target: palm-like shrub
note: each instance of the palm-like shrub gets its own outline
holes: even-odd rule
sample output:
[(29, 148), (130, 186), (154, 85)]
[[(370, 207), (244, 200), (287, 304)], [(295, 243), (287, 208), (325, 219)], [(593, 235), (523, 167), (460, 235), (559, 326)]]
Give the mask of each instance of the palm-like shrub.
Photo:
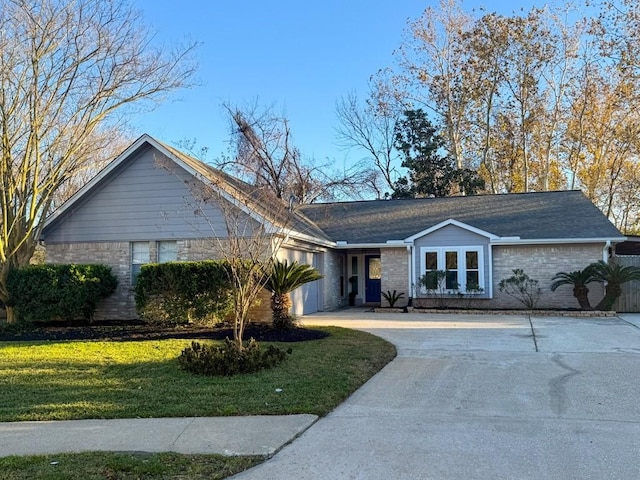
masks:
[(640, 280), (640, 268), (633, 266), (623, 266), (616, 264), (610, 264), (603, 261), (600, 261), (591, 265), (594, 272), (595, 281), (606, 282), (605, 295), (596, 307), (597, 310), (611, 310), (615, 302), (622, 292), (622, 284), (631, 281)]
[(389, 304), (389, 308), (394, 308), (396, 303), (405, 296), (403, 292), (399, 293), (398, 294), (396, 290), (393, 290), (393, 292), (389, 291), (385, 292), (382, 292), (382, 296)]
[(593, 264), (586, 267), (585, 269), (571, 272), (558, 272), (552, 279), (552, 283), (550, 287), (551, 291), (554, 291), (562, 285), (569, 285), (573, 286), (573, 294), (580, 306), (584, 310), (592, 310), (588, 296), (589, 290), (586, 284), (596, 281), (595, 270), (594, 264)]
[(265, 288), (271, 292), (271, 304), (273, 324), (277, 328), (285, 329), (293, 327), (293, 319), (289, 313), (289, 311), (292, 305), (289, 293), (299, 287), (305, 284), (323, 278), (316, 269), (309, 265), (294, 262), (290, 264), (286, 260), (282, 262), (277, 260), (272, 263), (270, 271), (265, 284)]

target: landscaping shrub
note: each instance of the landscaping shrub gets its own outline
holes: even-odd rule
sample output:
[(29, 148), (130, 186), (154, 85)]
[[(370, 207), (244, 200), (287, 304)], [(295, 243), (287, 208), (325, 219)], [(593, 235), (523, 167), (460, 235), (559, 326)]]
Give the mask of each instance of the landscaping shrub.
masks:
[(404, 297), (404, 293), (399, 293), (398, 294), (396, 290), (393, 290), (393, 292), (389, 291), (385, 292), (382, 292), (382, 296), (389, 304), (389, 308), (394, 308), (395, 304), (401, 299)]
[(203, 344), (193, 341), (190, 346), (184, 349), (178, 359), (179, 365), (183, 369), (196, 374), (215, 376), (229, 376), (241, 373), (252, 373), (264, 369), (273, 368), (286, 360), (287, 354), (291, 354), (291, 349), (285, 351), (270, 345), (263, 351), (258, 343), (252, 338), (240, 350), (233, 341), (227, 338), (222, 345)]
[(18, 319), (23, 322), (62, 320), (92, 319), (99, 302), (113, 293), (117, 286), (117, 278), (113, 275), (110, 266), (95, 264), (63, 264), (61, 265), (33, 265), (13, 271), (9, 274), (7, 285), (10, 300), (8, 304), (14, 307)]
[(542, 290), (539, 286), (539, 281), (531, 278), (521, 269), (514, 269), (511, 277), (503, 279), (499, 282), (499, 290), (516, 299), (523, 304), (526, 308), (531, 309), (535, 308), (542, 295)]
[(454, 279), (452, 272), (444, 270), (432, 270), (420, 277), (419, 282), (426, 290), (428, 296), (433, 296), (436, 300), (436, 306), (439, 308), (449, 308), (451, 300), (461, 297), (460, 286)]
[(226, 261), (202, 261), (200, 262), (174, 262), (143, 265), (136, 282), (135, 291), (136, 308), (140, 316), (146, 320), (175, 323), (191, 323), (212, 324), (221, 321), (232, 309), (231, 286), (229, 280)]

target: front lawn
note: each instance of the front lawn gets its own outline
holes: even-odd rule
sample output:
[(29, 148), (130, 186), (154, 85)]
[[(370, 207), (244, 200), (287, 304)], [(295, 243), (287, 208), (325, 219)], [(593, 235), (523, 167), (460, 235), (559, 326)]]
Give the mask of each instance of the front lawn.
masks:
[(86, 452), (82, 453), (0, 458), (0, 480), (25, 480), (38, 479), (63, 480), (136, 479), (200, 479), (215, 480), (222, 479), (243, 471), (265, 460), (260, 457), (225, 457), (217, 455), (183, 455), (172, 453), (149, 454), (136, 453)]
[(284, 349), (292, 348), (293, 352), (281, 367), (257, 373), (224, 378), (195, 376), (179, 369), (177, 358), (183, 348), (190, 344), (190, 340), (172, 340), (113, 342), (90, 341), (40, 342), (0, 342), (0, 421), (61, 420), (103, 418), (166, 417), (278, 414), (310, 413), (323, 416), (333, 409), (395, 356), (395, 348), (387, 342), (370, 334), (336, 327), (318, 328), (331, 334), (322, 340), (291, 343), (272, 343)]

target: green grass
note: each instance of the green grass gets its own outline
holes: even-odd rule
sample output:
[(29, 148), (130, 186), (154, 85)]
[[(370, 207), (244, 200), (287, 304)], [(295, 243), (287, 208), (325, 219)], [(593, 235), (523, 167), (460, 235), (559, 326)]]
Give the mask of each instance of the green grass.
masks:
[(366, 333), (329, 326), (330, 336), (320, 340), (287, 344), (273, 344), (285, 349), (291, 347), (293, 351), (285, 363), (277, 368), (256, 373), (225, 378), (196, 376), (180, 369), (177, 362), (178, 354), (191, 342), (187, 340), (172, 340), (129, 342), (0, 342), (0, 421), (64, 420), (71, 419), (208, 416), (308, 413), (326, 415), (395, 356), (395, 348), (386, 341)]
[(200, 479), (222, 479), (243, 471), (263, 461), (263, 457), (225, 457), (217, 455), (183, 455), (171, 453), (154, 454), (134, 453), (115, 453), (90, 452), (84, 453), (0, 458), (0, 480), (44, 479), (48, 480), (137, 479), (165, 479), (169, 478)]

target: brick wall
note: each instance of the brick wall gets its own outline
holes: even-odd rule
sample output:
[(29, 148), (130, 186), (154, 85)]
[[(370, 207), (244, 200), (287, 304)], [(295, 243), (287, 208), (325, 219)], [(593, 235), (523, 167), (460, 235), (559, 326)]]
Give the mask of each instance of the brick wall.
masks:
[[(404, 297), (394, 306), (402, 307), (407, 305), (410, 294), (408, 291), (408, 254), (406, 248), (400, 248), (386, 249), (381, 249), (381, 267), (382, 271), (381, 288), (383, 293), (388, 291), (392, 292), (395, 290), (399, 293), (404, 293)], [(383, 296), (381, 299), (381, 307), (390, 306)]]
[(326, 311), (334, 310), (347, 304), (347, 291), (346, 286), (343, 287), (345, 295), (341, 295), (341, 287), (340, 283), (341, 277), (344, 282), (344, 263), (346, 259), (345, 253), (327, 250), (323, 255), (324, 264), (321, 270), (324, 277), (321, 281), (323, 292), (323, 304), (319, 306), (321, 310)]
[[(493, 246), (493, 266), (494, 270), (493, 279), (494, 298), (489, 302), (492, 308), (502, 308), (523, 307), (518, 301), (500, 292), (498, 285), (501, 279), (511, 277), (513, 269), (520, 268), (532, 278), (538, 280), (543, 292), (539, 305), (540, 308), (579, 308), (577, 301), (573, 296), (572, 287), (568, 285), (562, 286), (554, 292), (549, 291), (553, 276), (559, 272), (569, 272), (583, 269), (591, 263), (601, 260), (604, 244), (579, 244), (573, 245), (504, 246)], [(593, 306), (603, 297), (603, 286), (598, 283), (591, 283), (589, 287), (589, 297)]]
[[(493, 299), (474, 298), (470, 296), (459, 298), (446, 298), (443, 303), (450, 308), (509, 309), (521, 309), (526, 308), (518, 300), (500, 292), (499, 287), (500, 281), (513, 275), (513, 269), (521, 268), (530, 278), (538, 280), (542, 293), (537, 308), (552, 309), (580, 308), (574, 296), (572, 286), (568, 285), (562, 286), (552, 293), (550, 289), (553, 276), (559, 272), (569, 272), (584, 269), (587, 265), (602, 259), (603, 244), (578, 244), (574, 245), (503, 246), (493, 246)], [(597, 282), (588, 285), (590, 291), (589, 296), (592, 306), (596, 305), (603, 297), (603, 286)], [(441, 301), (431, 298), (420, 298), (414, 304), (420, 307), (438, 307)]]
[(118, 286), (114, 294), (100, 303), (95, 314), (95, 320), (116, 319), (128, 320), (137, 318), (130, 276), (130, 244), (126, 242), (104, 242), (100, 243), (52, 244), (46, 246), (46, 262), (54, 264), (77, 263), (89, 263), (109, 265), (118, 279)]
[[(53, 264), (74, 263), (97, 263), (111, 266), (113, 273), (118, 277), (118, 286), (114, 294), (99, 304), (94, 317), (97, 320), (129, 320), (138, 318), (135, 309), (134, 290), (131, 284), (131, 261), (130, 244), (126, 242), (100, 242), (98, 243), (52, 244), (46, 246), (46, 261)], [(178, 240), (178, 261), (216, 259), (219, 248), (218, 244), (208, 239)], [(265, 291), (260, 297), (259, 304), (252, 308), (249, 315), (252, 320), (258, 322), (271, 322), (270, 295)], [(151, 242), (150, 249), (150, 257), (155, 259), (155, 242)]]

